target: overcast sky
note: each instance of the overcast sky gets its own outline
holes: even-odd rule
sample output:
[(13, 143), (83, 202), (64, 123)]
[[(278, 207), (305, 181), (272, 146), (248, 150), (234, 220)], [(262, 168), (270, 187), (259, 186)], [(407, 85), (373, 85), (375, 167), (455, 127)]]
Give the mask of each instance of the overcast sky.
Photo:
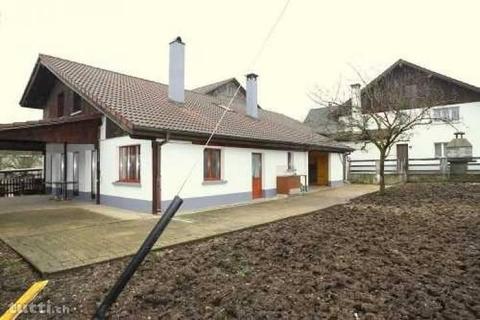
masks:
[(168, 43), (180, 34), (186, 44), (186, 87), (191, 88), (234, 76), (243, 82), (245, 73), (253, 71), (259, 74), (259, 102), (263, 107), (303, 120), (310, 108), (314, 106), (306, 94), (317, 85), (323, 88), (333, 88), (340, 80), (345, 84), (357, 81), (350, 65), (360, 70), (369, 77), (373, 77), (398, 59), (402, 58), (480, 87), (480, 67), (479, 23), (480, 1), (443, 1), (439, 0), (423, 1), (292, 0), (286, 12), (253, 70), (246, 69), (259, 49), (264, 38), (284, 5), (284, 0), (250, 0), (234, 1), (226, 0), (118, 1), (86, 1), (44, 0), (40, 1), (0, 0), (0, 123), (37, 119), (42, 116), (38, 111), (21, 108), (18, 104), (39, 53), (44, 53), (165, 83), (168, 81)]

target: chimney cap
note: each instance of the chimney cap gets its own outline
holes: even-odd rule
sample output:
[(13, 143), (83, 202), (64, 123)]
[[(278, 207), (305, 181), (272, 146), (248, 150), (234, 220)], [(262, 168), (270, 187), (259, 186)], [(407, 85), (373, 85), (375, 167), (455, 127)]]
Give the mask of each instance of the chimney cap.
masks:
[(353, 88), (360, 88), (361, 86), (361, 84), (359, 83), (353, 83), (355, 84), (351, 84), (350, 87)]
[(183, 42), (181, 37), (179, 36), (177, 36), (174, 40), (169, 43), (172, 44), (176, 42), (177, 42), (184, 45), (185, 43)]
[(254, 73), (250, 73), (246, 75), (247, 79), (254, 78), (252, 79), (256, 79), (258, 76), (258, 75)]

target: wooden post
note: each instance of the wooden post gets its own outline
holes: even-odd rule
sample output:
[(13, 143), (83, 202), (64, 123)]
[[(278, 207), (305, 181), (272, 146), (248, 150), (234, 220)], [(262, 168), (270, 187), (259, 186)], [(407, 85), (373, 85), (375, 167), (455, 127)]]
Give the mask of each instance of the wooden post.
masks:
[(160, 208), (160, 201), (159, 197), (160, 189), (160, 182), (159, 184), (160, 176), (159, 168), (160, 154), (159, 150), (160, 144), (156, 140), (152, 140), (152, 191), (153, 189), (152, 196), (152, 214), (157, 214)]
[(47, 194), (46, 179), (47, 164), (46, 149), (46, 144), (42, 152), (43, 156), (43, 184), (42, 189), (43, 187), (43, 192), (41, 192)]
[(64, 154), (63, 161), (64, 165), (63, 184), (63, 200), (66, 200), (68, 195), (67, 190), (68, 189), (67, 184), (67, 169), (68, 171), (67, 164), (68, 160), (67, 153), (67, 142), (64, 142)]
[(100, 201), (100, 144), (98, 141), (95, 145), (96, 153), (97, 157), (96, 158), (96, 203), (98, 206), (101, 202)]

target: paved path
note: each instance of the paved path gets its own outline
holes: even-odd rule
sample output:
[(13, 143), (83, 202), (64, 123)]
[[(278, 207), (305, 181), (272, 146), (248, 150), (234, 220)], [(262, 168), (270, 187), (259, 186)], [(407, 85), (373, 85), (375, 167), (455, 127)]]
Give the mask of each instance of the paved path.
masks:
[[(51, 273), (131, 255), (135, 252), (158, 218), (144, 218), (120, 219), (112, 214), (101, 214), (86, 209), (79, 205), (10, 212), (0, 214), (0, 238), (13, 248), (42, 273)], [(155, 246), (156, 249), (210, 237), (263, 224), (282, 219), (307, 213), (334, 205), (344, 203), (355, 197), (377, 190), (378, 186), (362, 185), (348, 185), (340, 188), (323, 190), (312, 193), (277, 200), (190, 214), (183, 214), (174, 219)]]

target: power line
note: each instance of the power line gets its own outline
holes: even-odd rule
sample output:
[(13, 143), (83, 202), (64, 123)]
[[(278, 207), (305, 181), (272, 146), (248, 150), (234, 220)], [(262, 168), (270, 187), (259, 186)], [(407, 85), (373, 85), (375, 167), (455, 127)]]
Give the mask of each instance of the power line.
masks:
[[(276, 28), (282, 19), (291, 1), (292, 0), (287, 0), (280, 13), (261, 44), (260, 48), (257, 53), (252, 60), (249, 66), (248, 70), (250, 70), (254, 67), (256, 62), (263, 52), (268, 42), (274, 33)], [(209, 145), (214, 136), (217, 132), (220, 126), (220, 125), (228, 111), (229, 111), (230, 107), (241, 88), (241, 84), (239, 84), (236, 89), (233, 96), (232, 96), (218, 121), (217, 122), (212, 132), (206, 142), (203, 146), (204, 149)], [(187, 175), (183, 181), (176, 195), (180, 195), (180, 194), (193, 173), (194, 170), (200, 162), (199, 158), (193, 165), (189, 171)]]

